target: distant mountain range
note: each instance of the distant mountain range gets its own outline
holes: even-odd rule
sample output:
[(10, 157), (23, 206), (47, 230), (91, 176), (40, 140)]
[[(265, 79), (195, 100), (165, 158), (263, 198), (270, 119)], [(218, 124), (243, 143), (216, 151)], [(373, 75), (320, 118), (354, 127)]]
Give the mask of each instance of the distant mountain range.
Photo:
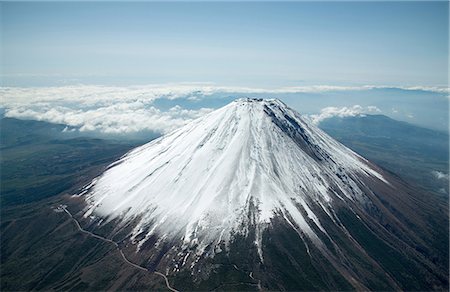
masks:
[(405, 179), (410, 183), (416, 184), (428, 190), (448, 197), (449, 145), (449, 137), (448, 133), (428, 129), (392, 119), (383, 115), (366, 115), (362, 116), (340, 118), (336, 117), (322, 121), (319, 126), (330, 135), (348, 147), (388, 170)]

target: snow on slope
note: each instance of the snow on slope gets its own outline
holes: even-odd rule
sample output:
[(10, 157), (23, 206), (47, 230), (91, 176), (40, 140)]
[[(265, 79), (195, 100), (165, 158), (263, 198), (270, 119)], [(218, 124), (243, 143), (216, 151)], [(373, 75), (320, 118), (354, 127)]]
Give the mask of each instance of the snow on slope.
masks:
[(261, 243), (261, 233), (274, 216), (282, 216), (302, 237), (306, 236), (319, 247), (322, 243), (314, 230), (318, 229), (327, 234), (313, 210), (318, 207), (331, 216), (334, 200), (364, 201), (365, 197), (359, 186), (363, 183), (360, 176), (371, 176), (384, 181), (383, 177), (368, 165), (364, 159), (331, 138), (315, 126), (308, 123), (279, 100), (239, 99), (171, 133), (129, 152), (83, 190), (89, 207), (84, 216), (97, 215), (108, 220), (119, 219), (124, 223), (136, 218), (138, 222), (131, 234), (133, 239), (139, 238), (138, 247), (154, 233), (162, 240), (180, 239), (184, 248), (195, 246), (200, 255), (208, 245), (216, 246), (220, 243), (228, 243), (235, 232), (246, 235), (251, 226), (257, 231), (255, 240), (262, 258)]

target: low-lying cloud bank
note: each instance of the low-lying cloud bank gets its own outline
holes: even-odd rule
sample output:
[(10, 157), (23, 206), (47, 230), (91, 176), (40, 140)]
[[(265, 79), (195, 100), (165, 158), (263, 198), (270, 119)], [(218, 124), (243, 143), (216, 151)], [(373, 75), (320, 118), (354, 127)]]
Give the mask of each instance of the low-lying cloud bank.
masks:
[(217, 86), (212, 84), (192, 83), (179, 83), (177, 84), (147, 85), (145, 86), (107, 86), (85, 85), (50, 87), (0, 87), (0, 92), (3, 102), (7, 103), (28, 103), (36, 101), (43, 102), (79, 102), (83, 104), (107, 104), (118, 100), (123, 101), (152, 101), (161, 98), (173, 99), (182, 98), (189, 96), (193, 98), (199, 95), (208, 96), (217, 93), (266, 93), (270, 94), (283, 93), (317, 93), (343, 91), (359, 91), (379, 89), (394, 89), (410, 91), (419, 91), (439, 93), (450, 93), (450, 88), (446, 87), (414, 86), (376, 86), (372, 85), (358, 86), (331, 86), (327, 85), (307, 86), (286, 87), (271, 89), (244, 87), (222, 86)]
[(67, 107), (58, 106), (53, 108), (43, 108), (31, 109), (24, 107), (20, 107), (7, 110), (5, 116), (23, 119), (29, 119), (67, 125), (76, 128), (81, 132), (90, 131), (97, 131), (105, 133), (118, 134), (122, 134), (133, 133), (143, 131), (150, 131), (164, 133), (184, 125), (186, 122), (199, 117), (211, 111), (213, 109), (204, 108), (197, 110), (188, 110), (175, 106), (164, 112), (152, 106), (146, 107), (142, 104), (138, 102), (136, 103), (122, 103), (105, 106), (94, 109), (75, 109)]
[(320, 114), (314, 115), (310, 115), (310, 119), (311, 119), (313, 123), (318, 124), (322, 121), (329, 118), (336, 117), (346, 117), (363, 116), (367, 114), (381, 113), (381, 110), (375, 106), (371, 106), (363, 107), (359, 105), (355, 105), (351, 107), (328, 107), (321, 109)]
[(195, 93), (194, 86), (173, 86), (159, 87), (155, 86), (141, 87), (121, 87), (87, 86), (48, 87), (36, 88), (1, 88), (2, 105), (5, 109), (5, 116), (22, 119), (30, 119), (68, 125), (77, 129), (82, 132), (87, 131), (98, 131), (104, 133), (123, 134), (147, 131), (165, 133), (181, 126), (191, 120), (199, 117), (211, 111), (211, 108), (202, 108), (194, 110), (185, 109), (178, 106), (174, 106), (164, 111), (153, 105), (154, 101), (158, 99), (166, 99), (189, 98), (190, 94)]
[[(149, 131), (165, 133), (178, 127), (213, 110), (209, 107), (201, 107), (201, 102), (216, 94), (228, 94), (237, 93), (246, 95), (257, 94), (267, 94), (272, 96), (284, 93), (320, 93), (342, 91), (358, 91), (380, 89), (418, 90), (447, 94), (449, 88), (433, 87), (400, 87), (378, 86), (329, 86), (323, 85), (315, 86), (288, 87), (273, 89), (217, 86), (213, 84), (182, 83), (174, 84), (120, 87), (116, 86), (97, 86), (85, 85), (54, 87), (0, 87), (0, 105), (4, 110), (6, 117), (37, 120), (68, 125), (80, 131), (97, 131), (105, 133), (133, 133), (143, 131)], [(375, 106), (364, 107), (356, 105), (342, 108), (328, 107), (321, 110), (320, 114), (312, 116), (313, 121), (318, 123), (324, 119), (334, 116), (344, 117), (379, 112)], [(163, 109), (154, 103), (160, 100), (176, 101), (171, 106)], [(187, 109), (177, 104), (178, 104), (197, 103), (194, 109)]]
[(154, 106), (153, 102), (159, 98), (174, 99), (186, 96), (193, 92), (191, 88), (183, 86), (173, 87), (121, 87), (87, 86), (48, 87), (36, 88), (1, 88), (2, 105), (5, 109), (5, 116), (22, 119), (28, 119), (68, 125), (76, 128), (80, 131), (95, 131), (118, 134), (123, 133), (132, 133), (149, 130), (154, 132), (165, 133), (181, 126), (191, 120), (199, 117), (211, 111), (211, 108), (202, 108), (195, 110), (189, 110), (176, 106), (164, 111)]

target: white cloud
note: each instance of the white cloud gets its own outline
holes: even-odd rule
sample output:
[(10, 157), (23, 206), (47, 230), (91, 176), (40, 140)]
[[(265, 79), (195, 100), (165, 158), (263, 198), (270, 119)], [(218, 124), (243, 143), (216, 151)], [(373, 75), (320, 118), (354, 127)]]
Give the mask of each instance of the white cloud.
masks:
[(406, 90), (417, 91), (423, 91), (441, 93), (446, 94), (450, 94), (450, 88), (448, 87), (427, 86), (404, 86), (392, 87), (384, 86), (379, 88), (394, 88)]
[[(15, 87), (4, 87), (0, 88), (0, 92), (2, 97), (2, 102), (8, 105), (15, 104), (28, 104), (32, 102), (38, 102), (43, 103), (47, 102), (58, 103), (68, 103), (72, 102), (82, 106), (108, 105), (119, 101), (124, 102), (131, 102), (138, 101), (148, 103), (160, 98), (175, 99), (197, 92), (199, 88), (194, 84), (178, 84), (176, 85), (159, 85), (137, 86), (120, 87), (83, 85), (54, 87), (29, 87), (25, 88)], [(201, 91), (204, 95), (212, 94), (212, 90), (209, 86), (205, 85)]]
[(310, 119), (311, 119), (313, 123), (317, 124), (326, 119), (334, 117), (344, 117), (363, 116), (368, 113), (378, 113), (382, 111), (375, 106), (371, 106), (363, 107), (359, 105), (354, 105), (351, 107), (328, 107), (321, 109), (320, 114), (310, 115)]
[(0, 87), (0, 93), (3, 103), (10, 104), (37, 102), (74, 102), (86, 105), (109, 104), (118, 100), (125, 101), (140, 101), (149, 102), (161, 98), (174, 99), (187, 97), (192, 100), (198, 99), (198, 95), (207, 96), (216, 93), (266, 93), (270, 94), (285, 93), (319, 93), (337, 91), (354, 91), (395, 88), (403, 90), (417, 90), (442, 93), (450, 93), (449, 87), (431, 87), (419, 86), (409, 87), (401, 86), (397, 87), (387, 86), (375, 86), (371, 85), (359, 86), (333, 86), (327, 85), (305, 86), (285, 87), (273, 89), (227, 86), (219, 86), (209, 83), (177, 83), (175, 84), (159, 84), (140, 86), (125, 86), (127, 87), (113, 86), (79, 85), (70, 86), (48, 87)]
[(281, 93), (320, 93), (342, 91), (358, 91), (380, 89), (397, 89), (409, 91), (421, 91), (447, 94), (450, 93), (450, 88), (446, 87), (420, 86), (395, 86), (373, 85), (351, 86), (318, 85), (313, 85), (311, 86), (298, 86), (284, 87), (273, 89), (256, 88), (246, 87), (217, 87), (211, 86), (207, 87), (209, 91), (228, 92), (255, 93), (270, 93), (274, 94)]
[[(196, 102), (215, 93), (239, 93), (243, 94), (262, 93), (272, 94), (289, 93), (319, 93), (339, 91), (369, 90), (379, 88), (393, 88), (386, 86), (333, 86), (325, 85), (289, 87), (270, 89), (245, 87), (219, 86), (209, 83), (178, 83), (176, 84), (159, 84), (140, 86), (105, 86), (81, 85), (50, 87), (0, 87), (0, 102), (5, 111), (5, 116), (26, 119), (32, 119), (65, 124), (71, 127), (76, 127), (81, 131), (88, 131), (92, 130), (110, 133), (126, 133), (147, 130), (166, 132), (179, 126), (212, 110), (210, 109), (187, 110), (180, 107), (176, 107), (165, 111), (157, 108), (154, 103), (157, 99), (182, 100), (189, 102)], [(357, 105), (352, 107), (336, 108), (332, 107), (323, 109), (319, 115), (315, 115), (314, 120), (318, 123), (325, 118), (333, 116), (351, 116), (364, 113), (379, 112), (376, 107), (369, 107), (363, 108)], [(437, 92), (448, 92), (448, 88), (434, 87), (419, 87), (395, 87), (404, 90), (421, 90)]]
[(0, 88), (1, 103), (5, 110), (5, 116), (23, 119), (30, 119), (62, 124), (77, 128), (81, 131), (99, 131), (105, 133), (132, 133), (147, 130), (164, 133), (181, 126), (191, 120), (199, 117), (213, 110), (206, 108), (192, 110), (184, 109), (178, 106), (165, 111), (160, 110), (153, 105), (154, 100), (162, 98), (175, 100), (197, 90), (195, 86), (181, 84), (176, 86), (115, 87), (95, 86), (87, 86), (83, 85), (77, 86), (50, 87), (34, 88)]
[(444, 173), (439, 171), (432, 171), (433, 176), (437, 179), (440, 180), (449, 180), (449, 174)]
[(164, 112), (154, 107), (145, 107), (141, 104), (131, 103), (121, 103), (108, 106), (82, 110), (59, 106), (46, 110), (45, 108), (31, 109), (24, 107), (19, 107), (11, 109), (7, 109), (5, 116), (26, 119), (31, 119), (62, 124), (78, 128), (80, 132), (87, 131), (98, 131), (106, 133), (132, 133), (147, 130), (164, 133), (179, 127), (191, 120), (199, 117), (211, 111), (213, 109), (204, 108), (197, 110), (187, 110), (180, 107), (173, 107), (168, 111)]
[(439, 93), (447, 94), (450, 93), (450, 87), (417, 86), (393, 86), (373, 85), (351, 86), (318, 85), (306, 86), (298, 86), (284, 87), (273, 89), (256, 88), (246, 87), (221, 87), (219, 86), (215, 87), (211, 85), (205, 88), (211, 91), (226, 92), (256, 93), (271, 93), (275, 94), (280, 93), (320, 93), (342, 91), (358, 91), (378, 89), (399, 89), (409, 91), (421, 91)]

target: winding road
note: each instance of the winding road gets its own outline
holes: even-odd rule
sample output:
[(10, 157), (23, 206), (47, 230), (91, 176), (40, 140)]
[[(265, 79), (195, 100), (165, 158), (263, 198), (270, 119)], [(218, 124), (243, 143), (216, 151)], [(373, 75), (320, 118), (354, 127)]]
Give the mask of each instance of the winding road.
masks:
[[(116, 247), (120, 254), (123, 260), (129, 265), (134, 267), (135, 268), (148, 272), (150, 272), (147, 268), (143, 267), (128, 260), (123, 252), (120, 248), (117, 242), (114, 241), (110, 239), (100, 236), (89, 231), (83, 229), (79, 223), (77, 219), (75, 219), (71, 213), (67, 210), (66, 206), (60, 205), (58, 208), (62, 209), (66, 213), (68, 214), (75, 224), (80, 232), (84, 233), (98, 239), (112, 244)], [(163, 274), (157, 271), (153, 272), (153, 273), (164, 278), (165, 282), (166, 285), (168, 289), (174, 292), (179, 292), (179, 291), (172, 287), (171, 287), (167, 277)]]

